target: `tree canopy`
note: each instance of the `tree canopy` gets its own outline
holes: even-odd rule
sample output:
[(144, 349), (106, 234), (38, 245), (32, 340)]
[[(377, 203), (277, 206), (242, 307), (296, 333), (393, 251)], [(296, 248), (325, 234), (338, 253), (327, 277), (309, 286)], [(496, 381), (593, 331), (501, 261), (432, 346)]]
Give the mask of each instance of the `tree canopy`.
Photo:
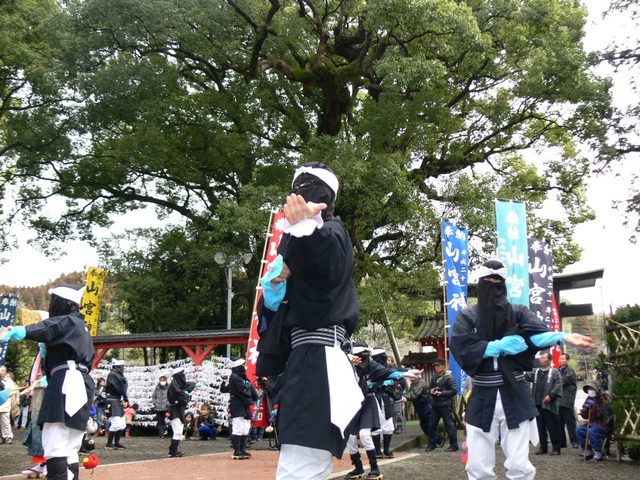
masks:
[[(528, 202), (530, 231), (555, 245), (554, 259), (559, 269), (579, 258), (580, 248), (571, 241), (574, 226), (593, 217), (584, 199), (584, 183), (594, 166), (590, 159), (611, 152), (607, 136), (611, 116), (610, 80), (595, 76), (581, 44), (587, 11), (575, 0), (268, 0), (70, 0), (63, 2), (28, 0), (39, 9), (23, 8), (21, 0), (2, 3), (24, 22), (31, 21), (46, 40), (47, 50), (40, 51), (39, 38), (9, 37), (0, 56), (4, 104), (20, 106), (0, 111), (0, 159), (5, 188), (11, 187), (17, 202), (1, 226), (6, 234), (12, 221), (27, 224), (38, 232), (37, 245), (50, 253), (61, 240), (92, 238), (97, 227), (108, 227), (121, 213), (151, 205), (163, 223), (152, 236), (156, 259), (168, 253), (180, 236), (182, 260), (206, 266), (215, 251), (259, 253), (270, 208), (281, 205), (295, 165), (305, 161), (323, 160), (341, 180), (337, 209), (354, 241), (358, 279), (382, 277), (389, 289), (420, 296), (437, 289), (441, 219), (468, 226), (478, 258), (494, 250), (493, 200), (499, 198)], [(560, 218), (544, 219), (534, 213), (551, 196), (566, 209)], [(190, 294), (206, 280), (175, 273)], [(127, 265), (118, 254), (103, 259), (124, 274)], [(5, 56), (14, 43), (34, 58)], [(363, 302), (363, 316), (374, 318), (375, 302)], [(169, 272), (169, 266), (159, 261), (154, 266), (160, 279)], [(50, 208), (52, 198), (64, 199), (64, 207)], [(256, 254), (248, 273), (257, 274), (259, 266)]]

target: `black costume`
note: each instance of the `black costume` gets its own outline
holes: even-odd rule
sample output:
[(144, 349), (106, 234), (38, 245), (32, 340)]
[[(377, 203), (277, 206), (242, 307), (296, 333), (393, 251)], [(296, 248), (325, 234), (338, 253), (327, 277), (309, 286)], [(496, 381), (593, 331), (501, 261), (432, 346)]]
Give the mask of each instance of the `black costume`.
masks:
[(233, 458), (251, 458), (251, 455), (246, 451), (246, 447), (250, 431), (252, 418), (251, 407), (258, 399), (258, 392), (247, 377), (243, 360), (239, 360), (237, 365), (232, 367), (228, 385), (221, 384), (221, 392), (230, 394), (230, 417), (232, 421), (231, 430), (231, 439), (234, 450)]
[(112, 371), (107, 375), (105, 391), (107, 396), (107, 408), (109, 412), (110, 422), (107, 444), (105, 448), (112, 449), (124, 449), (125, 447), (121, 444), (120, 440), (126, 429), (126, 424), (124, 416), (123, 400), (128, 402), (128, 382), (124, 373), (124, 360), (114, 360), (112, 366)]
[[(467, 405), (465, 421), (470, 424), (489, 431), (495, 406), (496, 389), (500, 390), (509, 428), (517, 428), (522, 421), (533, 419), (537, 414), (537, 409), (533, 401), (528, 384), (525, 380), (523, 372), (532, 370), (535, 354), (540, 349), (529, 343), (528, 350), (516, 355), (504, 355), (497, 359), (492, 357), (483, 358), (488, 342), (496, 338), (502, 338), (504, 334), (487, 338), (477, 312), (479, 306), (475, 305), (461, 311), (456, 318), (451, 341), (451, 351), (463, 370), (473, 377), (473, 393)], [(532, 311), (521, 305), (512, 304), (507, 331), (522, 336), (526, 341), (531, 335), (548, 331), (547, 327), (542, 323)], [(504, 378), (505, 372), (513, 377), (513, 384)]]
[[(94, 381), (89, 375), (95, 354), (91, 337), (79, 309), (84, 287), (77, 285), (61, 285), (49, 291), (52, 295), (49, 310), (49, 318), (41, 322), (26, 326), (26, 338), (45, 344), (46, 354), (43, 364), (43, 372), (48, 380), (37, 422), (43, 430), (42, 436), (44, 451), (47, 462), (48, 478), (53, 479), (67, 480), (68, 471), (72, 473), (74, 480), (79, 479), (79, 463), (69, 460), (78, 454), (90, 414), (94, 393)], [(70, 403), (78, 404), (83, 398), (87, 401), (74, 413), (70, 415), (67, 411)], [(66, 454), (61, 442), (69, 442)], [(67, 391), (72, 393), (62, 393), (65, 382)], [(63, 432), (66, 427), (68, 433)]]
[[(473, 389), (468, 401), (465, 419), (467, 432), (468, 458), (466, 468), (469, 478), (495, 478), (495, 445), (499, 438), (506, 457), (505, 467), (509, 478), (534, 479), (536, 471), (528, 458), (531, 429), (531, 421), (538, 413), (532, 398), (523, 372), (532, 370), (535, 352), (542, 349), (536, 346), (545, 342), (533, 343), (532, 337), (548, 332), (547, 327), (526, 307), (508, 302), (505, 281), (507, 277), (506, 267), (499, 261), (491, 260), (480, 267), (478, 289), (478, 304), (463, 310), (457, 315), (452, 331), (450, 349), (462, 369), (473, 378)], [(552, 343), (556, 341), (555, 337), (546, 341)]]
[(172, 438), (169, 450), (169, 456), (174, 457), (184, 455), (178, 450), (185, 420), (185, 416), (186, 408), (189, 403), (191, 394), (197, 385), (195, 382), (187, 382), (183, 368), (180, 367), (174, 370), (171, 383), (169, 385), (167, 396), (169, 403), (169, 412), (172, 430)]

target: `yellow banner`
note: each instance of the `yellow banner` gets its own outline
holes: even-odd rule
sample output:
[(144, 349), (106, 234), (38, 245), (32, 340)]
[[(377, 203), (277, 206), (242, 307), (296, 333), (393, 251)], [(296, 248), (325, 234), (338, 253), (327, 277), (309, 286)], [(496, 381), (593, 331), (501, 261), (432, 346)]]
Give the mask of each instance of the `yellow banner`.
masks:
[(85, 316), (85, 322), (90, 332), (91, 336), (97, 336), (98, 323), (100, 308), (100, 304), (104, 282), (108, 272), (94, 267), (89, 267), (87, 273), (85, 289), (82, 300), (81, 311)]

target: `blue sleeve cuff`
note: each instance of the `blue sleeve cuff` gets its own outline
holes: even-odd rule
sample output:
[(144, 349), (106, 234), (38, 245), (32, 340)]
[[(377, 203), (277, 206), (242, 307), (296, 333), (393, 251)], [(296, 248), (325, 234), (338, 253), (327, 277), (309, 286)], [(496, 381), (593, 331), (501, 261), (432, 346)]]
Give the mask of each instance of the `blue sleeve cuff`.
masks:
[(265, 307), (276, 312), (280, 304), (284, 298), (286, 291), (286, 282), (282, 282), (275, 284), (271, 283), (273, 279), (279, 276), (283, 269), (284, 264), (282, 255), (278, 255), (268, 267), (268, 271), (260, 280), (263, 290), (264, 303)]
[(535, 346), (539, 348), (549, 347), (559, 345), (564, 345), (564, 332), (543, 332), (531, 336), (530, 339)]

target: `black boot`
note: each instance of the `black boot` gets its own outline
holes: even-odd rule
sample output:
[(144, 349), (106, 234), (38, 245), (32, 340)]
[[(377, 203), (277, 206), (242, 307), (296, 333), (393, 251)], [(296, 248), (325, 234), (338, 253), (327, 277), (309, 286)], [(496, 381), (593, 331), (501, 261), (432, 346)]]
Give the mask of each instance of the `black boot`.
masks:
[(355, 480), (358, 479), (362, 479), (364, 476), (364, 470), (362, 462), (360, 453), (350, 454), (351, 462), (355, 467), (355, 468), (345, 476), (345, 479)]
[(185, 456), (183, 452), (178, 450), (180, 442), (180, 440), (178, 440), (172, 439), (171, 442), (169, 450), (169, 456), (172, 457), (180, 457)]
[(368, 450), (366, 451), (369, 461), (370, 471), (366, 478), (369, 480), (376, 480), (381, 478), (380, 472), (378, 467), (375, 450)]
[(108, 435), (108, 441), (105, 447), (107, 449), (114, 449), (114, 441), (115, 433), (117, 432), (109, 432)]
[(232, 456), (232, 459), (245, 459), (244, 455), (242, 452), (241, 439), (242, 437), (238, 435), (231, 435), (231, 441), (233, 446), (234, 452)]
[(74, 463), (72, 464), (68, 464), (68, 469), (73, 475), (73, 480), (79, 480), (79, 463)]
[(60, 480), (68, 480), (68, 472), (67, 461), (66, 457), (56, 457), (47, 459), (47, 479)]
[(372, 437), (373, 443), (375, 448), (376, 458), (384, 458), (384, 456), (381, 449), (381, 439), (380, 435), (372, 435)]
[(114, 447), (117, 449), (126, 449), (126, 447), (121, 444), (120, 441), (124, 431), (122, 430), (118, 430), (120, 431), (115, 432), (115, 436)]
[(392, 434), (384, 434), (383, 439), (383, 445), (384, 447), (383, 451), (384, 457), (389, 458), (393, 458), (394, 456), (393, 452), (391, 452), (390, 447), (391, 442), (392, 438)]
[(249, 459), (252, 458), (252, 455), (246, 451), (247, 446), (249, 438), (248, 436), (241, 436), (240, 439), (240, 450), (245, 459)]

